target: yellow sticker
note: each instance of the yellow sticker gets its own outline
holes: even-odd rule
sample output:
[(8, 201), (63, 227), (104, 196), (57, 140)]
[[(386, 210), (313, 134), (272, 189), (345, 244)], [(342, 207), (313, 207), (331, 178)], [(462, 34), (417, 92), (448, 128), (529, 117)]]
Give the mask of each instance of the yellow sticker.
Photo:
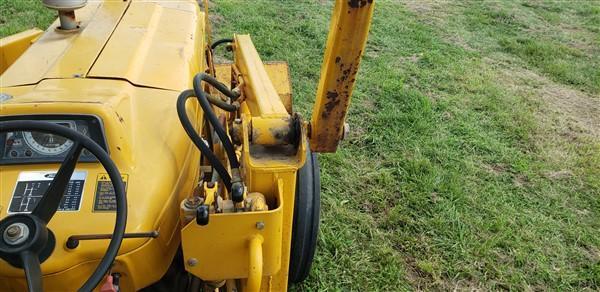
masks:
[[(112, 182), (108, 174), (102, 173), (97, 175), (97, 180), (95, 194), (94, 207), (94, 211), (116, 211), (116, 198)], [(124, 185), (125, 192), (127, 191), (128, 181), (128, 174), (120, 174)]]

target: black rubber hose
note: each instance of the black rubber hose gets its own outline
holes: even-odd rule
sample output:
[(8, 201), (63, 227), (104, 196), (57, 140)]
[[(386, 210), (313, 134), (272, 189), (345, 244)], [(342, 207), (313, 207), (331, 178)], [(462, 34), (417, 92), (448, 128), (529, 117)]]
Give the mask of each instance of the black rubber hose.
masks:
[[(226, 152), (230, 163), (231, 168), (237, 169), (240, 165), (233, 145), (226, 132), (213, 111), (204, 91), (202, 90), (201, 83), (202, 81), (206, 81), (210, 84), (214, 86), (211, 82), (215, 82), (226, 88), (227, 91), (229, 91), (226, 87), (211, 76), (201, 72), (194, 77), (193, 82), (194, 92), (204, 112), (221, 141)], [(220, 90), (219, 91), (226, 93)]]
[(196, 91), (196, 79), (199, 79), (198, 83), (198, 90), (199, 90), (203, 89), (199, 86), (200, 85), (200, 81), (204, 81), (208, 83), (218, 90), (219, 91), (224, 94), (230, 98), (234, 101), (240, 96), (240, 93), (234, 92), (229, 89), (226, 85), (220, 82), (215, 78), (212, 76), (205, 73), (198, 73), (194, 78), (194, 88)]
[(214, 145), (213, 134), (212, 136), (213, 131), (208, 120), (205, 115), (204, 120), (207, 126), (207, 141), (209, 141), (209, 147), (210, 151), (214, 153)]
[(237, 111), (239, 107), (236, 106), (228, 103), (219, 98), (219, 97), (206, 94), (208, 101), (212, 104), (224, 110), (229, 112), (233, 112)]
[(229, 43), (231, 43), (235, 40), (231, 39), (221, 39), (214, 42), (213, 43), (210, 48), (213, 50), (218, 46), (222, 44)]
[(204, 91), (202, 89), (202, 81), (205, 81), (213, 86), (220, 91), (234, 100), (235, 98), (239, 97), (239, 93), (235, 93), (231, 91), (223, 84), (210, 75), (203, 73), (199, 73), (194, 77), (193, 82), (194, 92), (207, 118), (208, 118), (221, 142), (227, 154), (231, 168), (231, 185), (227, 185), (230, 192), (232, 200), (235, 202), (241, 202), (243, 199), (245, 188), (242, 181), (240, 172), (239, 170), (240, 166), (233, 144), (219, 120), (213, 111)]
[[(177, 112), (182, 125), (187, 134), (195, 145), (208, 160), (213, 167), (219, 174), (229, 192), (231, 189), (231, 177), (224, 166), (221, 162), (204, 142), (200, 136), (196, 132), (192, 124), (187, 115), (185, 105), (188, 99), (195, 96), (194, 91), (190, 89), (182, 92), (177, 99)], [(205, 116), (209, 117), (211, 112), (214, 115), (210, 109), (208, 112), (204, 109)]]

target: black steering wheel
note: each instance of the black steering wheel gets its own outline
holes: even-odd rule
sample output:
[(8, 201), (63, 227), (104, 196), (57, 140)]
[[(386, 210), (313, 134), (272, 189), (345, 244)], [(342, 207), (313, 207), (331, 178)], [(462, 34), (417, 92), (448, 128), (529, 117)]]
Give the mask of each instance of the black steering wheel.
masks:
[(55, 246), (55, 237), (47, 227), (47, 225), (59, 207), (61, 199), (67, 187), (81, 153), (84, 148), (93, 154), (103, 166), (110, 178), (115, 191), (116, 199), (116, 221), (110, 243), (106, 252), (96, 269), (78, 291), (92, 291), (104, 277), (109, 270), (118, 252), (125, 232), (127, 213), (127, 201), (120, 173), (106, 151), (90, 138), (78, 132), (61, 125), (48, 122), (24, 120), (0, 121), (0, 132), (31, 131), (43, 132), (58, 135), (73, 141), (71, 148), (45, 193), (31, 213), (13, 214), (0, 220), (0, 257), (13, 266), (24, 269), (29, 291), (42, 291), (42, 275), (40, 266), (51, 254)]

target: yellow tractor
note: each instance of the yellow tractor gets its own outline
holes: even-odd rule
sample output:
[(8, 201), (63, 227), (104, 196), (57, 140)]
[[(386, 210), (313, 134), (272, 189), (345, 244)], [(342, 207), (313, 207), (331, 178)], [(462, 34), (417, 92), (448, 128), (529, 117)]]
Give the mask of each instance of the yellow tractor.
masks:
[[(35, 29), (0, 39), (0, 265), (0, 291), (74, 291), (283, 291), (306, 278), (314, 255), (319, 222), (319, 169), (316, 152), (334, 152), (348, 128), (344, 124), (356, 75), (365, 46), (374, 5), (372, 0), (338, 0), (335, 4), (312, 117), (309, 122), (293, 111), (289, 73), (286, 62), (262, 62), (248, 34), (211, 42), (207, 3), (202, 8), (196, 1), (126, 0), (122, 1), (42, 0), (44, 5), (57, 11), (59, 18), (43, 32)], [(216, 64), (213, 57), (218, 45), (232, 51), (233, 63)]]

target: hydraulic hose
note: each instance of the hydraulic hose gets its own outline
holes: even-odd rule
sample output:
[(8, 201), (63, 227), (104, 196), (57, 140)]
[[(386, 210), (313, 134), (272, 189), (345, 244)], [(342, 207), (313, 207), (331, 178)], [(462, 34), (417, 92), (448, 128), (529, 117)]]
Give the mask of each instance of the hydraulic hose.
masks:
[(218, 118), (213, 111), (204, 91), (202, 89), (202, 80), (208, 83), (224, 94), (233, 99), (239, 97), (239, 95), (229, 90), (226, 86), (210, 75), (203, 73), (198, 73), (193, 80), (193, 86), (196, 97), (205, 114), (220, 140), (226, 152), (232, 169), (231, 192), (232, 199), (236, 202), (241, 202), (243, 199), (244, 188), (239, 170), (240, 165), (236, 155), (234, 147), (225, 130), (221, 124)]
[(233, 104), (230, 104), (215, 96), (207, 94), (207, 98), (210, 103), (226, 111), (230, 112), (234, 112), (238, 110), (239, 108), (240, 107)]
[[(213, 79), (211, 76), (204, 73), (200, 73), (194, 77), (193, 82), (194, 92), (207, 118), (221, 141), (226, 152), (231, 166), (233, 168), (239, 168), (239, 162), (235, 153), (234, 147), (226, 132), (220, 122), (218, 118), (212, 110), (212, 109), (204, 91), (202, 90), (201, 85), (201, 81), (209, 79)], [(224, 87), (224, 85), (214, 79), (218, 83)], [(214, 85), (209, 82), (209, 84)]]
[[(198, 73), (194, 78), (194, 90), (200, 90), (200, 92), (202, 88), (200, 86), (200, 81), (204, 81), (208, 83), (218, 90), (219, 91), (230, 98), (234, 101), (238, 99), (240, 95), (240, 93), (239, 92), (235, 92), (231, 90), (224, 84), (220, 82), (215, 78), (212, 76), (205, 73)], [(195, 81), (198, 79), (198, 82)]]
[(216, 41), (210, 46), (211, 50), (213, 50), (218, 46), (225, 43), (231, 43), (235, 40), (231, 39), (221, 39)]
[(210, 151), (214, 153), (214, 142), (212, 133), (214, 132), (207, 118), (205, 116), (204, 118), (204, 122), (208, 125), (207, 130), (207, 141), (209, 141), (209, 147)]
[[(228, 191), (231, 191), (231, 177), (224, 166), (196, 132), (187, 115), (185, 105), (188, 99), (195, 96), (194, 91), (190, 89), (182, 92), (177, 99), (177, 112), (182, 125), (187, 134), (195, 145), (208, 160), (223, 181)], [(209, 109), (208, 113), (213, 113)], [(208, 111), (204, 110), (205, 114)]]

